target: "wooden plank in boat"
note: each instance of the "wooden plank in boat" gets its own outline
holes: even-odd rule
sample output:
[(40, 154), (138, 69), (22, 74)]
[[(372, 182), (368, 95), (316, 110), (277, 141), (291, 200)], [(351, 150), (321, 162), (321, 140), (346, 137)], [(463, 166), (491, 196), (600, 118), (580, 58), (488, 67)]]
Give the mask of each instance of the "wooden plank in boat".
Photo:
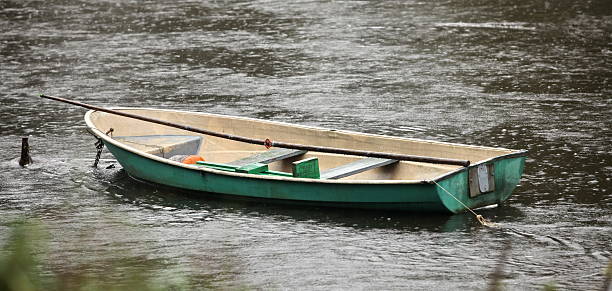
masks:
[(267, 171), (268, 171), (268, 166), (267, 164), (257, 163), (253, 163), (255, 164), (250, 164), (243, 166), (240, 167), (236, 169), (236, 172), (242, 173), (257, 174)]
[(272, 162), (289, 158), (305, 154), (308, 151), (280, 148), (276, 148), (274, 149), (252, 155), (248, 157), (237, 160), (227, 163), (228, 165), (237, 166), (243, 166), (256, 163), (267, 164), (272, 163)]
[(197, 154), (198, 151), (202, 142), (202, 137), (198, 136), (182, 135), (143, 135), (141, 136), (116, 136), (112, 138), (125, 144), (147, 153), (162, 157), (169, 158), (176, 155), (192, 155)]
[(391, 159), (373, 158), (364, 158), (351, 163), (346, 164), (338, 167), (327, 170), (321, 173), (321, 179), (338, 179), (346, 177), (360, 173), (368, 170), (398, 162), (399, 161)]

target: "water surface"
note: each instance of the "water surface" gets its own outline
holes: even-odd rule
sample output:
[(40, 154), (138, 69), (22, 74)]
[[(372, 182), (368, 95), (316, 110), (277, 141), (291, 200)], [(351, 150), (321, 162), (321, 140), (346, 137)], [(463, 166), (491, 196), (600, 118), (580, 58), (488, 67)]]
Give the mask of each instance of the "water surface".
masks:
[[(105, 1), (81, 0), (13, 1), (0, 1), (0, 242), (6, 240), (10, 223), (23, 216), (40, 220), (49, 233), (45, 270), (61, 273), (79, 269), (102, 273), (114, 261), (125, 258), (153, 265), (159, 279), (176, 280), (188, 275), (194, 287), (277, 289), (484, 289), (506, 242), (511, 244), (504, 283), (511, 289), (532, 289), (551, 282), (564, 289), (581, 290), (597, 289), (603, 283), (603, 269), (612, 256), (611, 136), (612, 6), (609, 1), (219, 1)], [(36, 98), (42, 92), (105, 106), (151, 107), (211, 112), (381, 134), (529, 150), (525, 176), (512, 197), (501, 207), (478, 211), (503, 227), (499, 230), (483, 228), (468, 214), (446, 216), (294, 207), (205, 199), (132, 181), (106, 153), (101, 167), (93, 170), (94, 140), (84, 131), (83, 110)], [(30, 135), (35, 164), (23, 170), (17, 164), (21, 136)]]

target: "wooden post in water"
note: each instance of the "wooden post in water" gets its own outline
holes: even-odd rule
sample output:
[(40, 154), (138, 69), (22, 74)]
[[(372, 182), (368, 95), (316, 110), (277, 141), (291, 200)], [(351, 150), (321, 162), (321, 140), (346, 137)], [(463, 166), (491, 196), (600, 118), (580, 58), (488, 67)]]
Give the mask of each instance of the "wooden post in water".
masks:
[(24, 166), (32, 163), (32, 160), (29, 151), (29, 146), (28, 137), (22, 137), (21, 156), (19, 161), (19, 165), (23, 167)]

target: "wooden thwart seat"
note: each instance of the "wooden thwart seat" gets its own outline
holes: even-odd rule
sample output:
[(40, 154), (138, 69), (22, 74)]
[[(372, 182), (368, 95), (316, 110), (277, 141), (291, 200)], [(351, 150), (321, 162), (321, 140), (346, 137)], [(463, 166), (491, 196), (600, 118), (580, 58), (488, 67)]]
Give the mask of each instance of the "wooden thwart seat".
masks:
[(399, 161), (391, 159), (375, 158), (364, 158), (351, 163), (345, 164), (338, 167), (327, 170), (321, 173), (320, 176), (321, 179), (338, 179), (357, 174), (375, 168), (384, 166), (398, 162)]
[(235, 166), (243, 166), (256, 163), (263, 164), (268, 164), (272, 162), (289, 158), (305, 154), (308, 151), (291, 149), (280, 148), (276, 148), (268, 151), (258, 153), (250, 156), (227, 163), (228, 165)]
[(277, 161), (305, 154), (308, 151), (280, 148), (257, 153), (247, 157), (230, 162), (226, 164), (218, 164), (203, 162), (197, 164), (242, 173), (256, 174), (279, 175), (299, 178), (324, 179), (338, 179), (354, 175), (372, 169), (392, 164), (399, 160), (379, 158), (365, 158), (319, 173), (318, 158), (314, 157), (292, 163), (292, 174), (268, 170), (267, 164)]
[(166, 158), (170, 158), (177, 155), (196, 155), (202, 142), (202, 137), (198, 136), (180, 135), (143, 135), (141, 136), (116, 136), (112, 138), (125, 144), (147, 153)]

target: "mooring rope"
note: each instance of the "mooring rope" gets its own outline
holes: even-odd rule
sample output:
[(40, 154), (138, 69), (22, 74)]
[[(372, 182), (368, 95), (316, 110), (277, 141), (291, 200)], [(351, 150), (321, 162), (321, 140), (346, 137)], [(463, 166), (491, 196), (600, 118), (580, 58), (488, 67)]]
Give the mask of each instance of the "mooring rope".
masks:
[(473, 214), (476, 218), (483, 226), (492, 227), (499, 227), (494, 223), (486, 219), (481, 215), (478, 214), (473, 210), (461, 201), (458, 198), (443, 187), (434, 180), (432, 182), (442, 189), (442, 190), (448, 194)]
[[(104, 144), (101, 138), (99, 138), (88, 129), (88, 132), (94, 136), (97, 140), (95, 143), (96, 151), (97, 149), (96, 155), (93, 166), (94, 168), (98, 165), (104, 146)], [(106, 132), (106, 135), (110, 135), (112, 138), (112, 134), (114, 130), (115, 129), (111, 128)]]

